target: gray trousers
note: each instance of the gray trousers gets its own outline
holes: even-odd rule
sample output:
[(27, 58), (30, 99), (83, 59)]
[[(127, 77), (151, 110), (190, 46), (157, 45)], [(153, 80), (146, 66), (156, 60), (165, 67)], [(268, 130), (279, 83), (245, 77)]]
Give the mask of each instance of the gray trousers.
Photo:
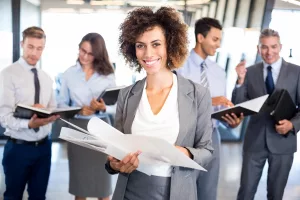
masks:
[(213, 157), (210, 163), (206, 166), (205, 167), (207, 170), (207, 172), (200, 172), (198, 177), (197, 180), (197, 192), (198, 200), (216, 200), (217, 198), (217, 192), (219, 175), (220, 167), (220, 135), (217, 129), (215, 127), (212, 134), (212, 145), (214, 149), (213, 156)]
[(133, 171), (129, 176), (129, 177), (124, 197), (124, 200), (170, 200), (170, 189), (171, 177), (167, 177), (149, 176), (145, 174), (138, 171)]
[(253, 200), (261, 177), (264, 166), (267, 160), (269, 165), (268, 171), (267, 184), (267, 200), (282, 200), (285, 188), (293, 161), (293, 154), (274, 154), (270, 153), (266, 147), (264, 151), (256, 152), (243, 152), (243, 160), (241, 177), (241, 181), (237, 199), (240, 200)]

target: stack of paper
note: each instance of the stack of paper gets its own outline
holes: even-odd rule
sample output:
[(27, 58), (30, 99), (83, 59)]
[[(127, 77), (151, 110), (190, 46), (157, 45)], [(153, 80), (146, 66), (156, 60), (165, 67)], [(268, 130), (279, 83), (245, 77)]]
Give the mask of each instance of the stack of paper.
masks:
[(95, 117), (88, 122), (88, 132), (66, 121), (64, 121), (80, 131), (67, 128), (62, 128), (60, 135), (60, 138), (79, 145), (102, 152), (121, 160), (129, 153), (137, 152), (138, 150), (142, 152), (139, 156), (139, 165), (138, 170), (151, 176), (153, 167), (168, 163), (173, 166), (179, 166), (201, 170), (206, 171), (204, 168), (184, 154), (173, 145), (162, 139), (158, 138), (140, 135), (124, 134), (100, 119)]

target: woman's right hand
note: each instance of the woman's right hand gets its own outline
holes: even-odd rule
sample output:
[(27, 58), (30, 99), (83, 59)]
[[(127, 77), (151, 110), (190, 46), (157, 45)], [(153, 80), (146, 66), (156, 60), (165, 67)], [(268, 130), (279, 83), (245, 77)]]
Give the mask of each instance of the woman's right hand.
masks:
[(91, 115), (95, 113), (95, 110), (88, 106), (83, 106), (80, 112), (80, 114), (86, 116)]
[(111, 156), (108, 156), (108, 160), (110, 161), (110, 166), (113, 170), (118, 171), (124, 173), (130, 173), (137, 169), (138, 165), (139, 165), (139, 161), (138, 156), (139, 156), (141, 152), (140, 151), (136, 151), (138, 152), (128, 154), (128, 155), (124, 157), (121, 161)]

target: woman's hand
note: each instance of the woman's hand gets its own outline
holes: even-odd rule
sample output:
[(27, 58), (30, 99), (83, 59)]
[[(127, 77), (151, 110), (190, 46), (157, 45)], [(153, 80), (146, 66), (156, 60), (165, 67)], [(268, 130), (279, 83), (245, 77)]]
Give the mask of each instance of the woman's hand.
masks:
[(139, 165), (139, 161), (138, 156), (139, 156), (141, 152), (140, 151), (136, 151), (138, 152), (128, 154), (128, 155), (121, 160), (121, 161), (111, 156), (108, 156), (108, 160), (110, 161), (110, 166), (113, 170), (118, 171), (124, 173), (130, 173), (137, 169), (138, 165)]
[(187, 156), (190, 158), (192, 158), (192, 154), (190, 153), (191, 152), (186, 149), (186, 148), (179, 146), (175, 146), (175, 147), (185, 154)]
[(86, 116), (91, 115), (95, 113), (95, 110), (93, 109), (89, 106), (83, 106), (80, 112), (80, 114)]
[(100, 101), (97, 101), (94, 97), (90, 104), (90, 107), (94, 109), (95, 110), (97, 110), (105, 112), (106, 110), (106, 106), (104, 101), (101, 97)]

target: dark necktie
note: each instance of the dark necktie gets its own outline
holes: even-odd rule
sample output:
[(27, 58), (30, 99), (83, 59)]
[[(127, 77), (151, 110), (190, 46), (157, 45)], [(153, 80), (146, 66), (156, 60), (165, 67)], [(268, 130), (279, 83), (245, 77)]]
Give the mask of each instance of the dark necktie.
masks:
[[(37, 69), (36, 68), (32, 68), (31, 71), (33, 72), (34, 76), (34, 83), (35, 91), (34, 100), (34, 104), (39, 104), (40, 90), (40, 85), (37, 73)], [(39, 128), (34, 128), (34, 131), (37, 132), (39, 131)]]
[(273, 67), (269, 66), (267, 68), (267, 76), (265, 81), (267, 92), (270, 96), (272, 93), (273, 93), (275, 85), (274, 87), (274, 83), (272, 73), (272, 68)]
[(34, 104), (39, 104), (40, 90), (40, 85), (38, 77), (37, 70), (36, 68), (32, 68), (31, 71), (33, 72), (34, 76), (34, 83), (35, 91), (34, 100)]

